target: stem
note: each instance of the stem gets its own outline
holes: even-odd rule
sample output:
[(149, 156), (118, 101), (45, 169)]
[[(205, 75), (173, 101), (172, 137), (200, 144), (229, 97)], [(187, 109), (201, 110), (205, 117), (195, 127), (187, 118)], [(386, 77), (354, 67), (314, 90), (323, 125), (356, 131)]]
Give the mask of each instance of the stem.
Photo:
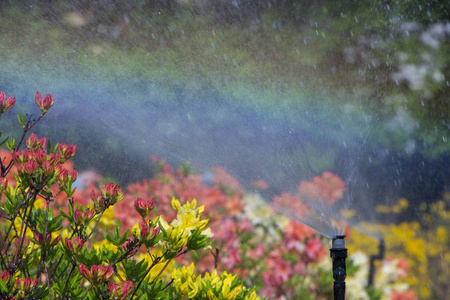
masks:
[(84, 299), (92, 287), (92, 285), (91, 285), (86, 292), (80, 299), (80, 300)]
[[(23, 220), (25, 224), (24, 225), (21, 229), (22, 232), (21, 233), (19, 237), (20, 241), (20, 244), (15, 256), (14, 260), (14, 264), (17, 265), (18, 257), (19, 259), (18, 255), (21, 251), (22, 249), (25, 237), (26, 229), (27, 231), (28, 224), (31, 214), (34, 203), (34, 201), (31, 203), (29, 212), (27, 213), (28, 205), (30, 204), (30, 200), (34, 198), (35, 200), (36, 195), (33, 196), (33, 197), (27, 198), (24, 216)], [(20, 207), (19, 205), (19, 209), (20, 211)], [(39, 270), (38, 273), (39, 275)]]
[[(131, 295), (130, 299), (133, 299), (134, 296), (137, 291), (145, 278), (154, 266), (160, 262), (160, 261), (164, 256), (167, 252), (169, 250), (166, 250), (164, 254), (162, 256), (158, 257), (156, 257), (152, 264), (149, 268), (145, 273), (134, 290), (132, 295)], [(168, 264), (172, 259), (169, 259), (165, 266), (163, 268), (160, 272), (155, 279), (158, 277), (167, 266)], [(153, 284), (153, 280), (151, 284)]]
[(106, 209), (104, 209), (100, 214), (99, 218), (98, 218), (94, 227), (91, 231), (89, 235), (89, 237), (88, 235), (84, 241), (85, 242), (90, 238), (95, 231), (101, 218), (103, 214)]
[(47, 265), (46, 267), (45, 261), (43, 262), (45, 271), (47, 275), (46, 278), (47, 276), (47, 283), (49, 295), (49, 300), (53, 299), (51, 297), (51, 291), (50, 278), (49, 280)]
[(74, 266), (75, 265), (71, 264), (71, 267), (68, 275), (66, 279), (64, 289), (62, 295), (62, 299), (64, 299), (67, 289), (70, 277), (74, 268)]

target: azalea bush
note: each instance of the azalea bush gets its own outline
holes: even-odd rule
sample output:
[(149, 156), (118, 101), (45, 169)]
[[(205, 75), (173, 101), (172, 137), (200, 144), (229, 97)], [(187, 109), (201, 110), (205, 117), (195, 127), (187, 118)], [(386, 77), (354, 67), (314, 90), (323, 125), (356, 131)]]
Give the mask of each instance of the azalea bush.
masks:
[[(114, 220), (113, 207), (124, 201), (125, 194), (121, 187), (110, 182), (97, 187), (87, 185), (77, 191), (78, 172), (69, 161), (76, 153), (76, 146), (60, 143), (53, 146), (45, 139), (29, 133), (54, 104), (53, 95), (47, 94), (43, 99), (38, 91), (34, 99), (40, 110), (40, 115), (36, 118), (31, 115), (17, 116), (24, 132), (18, 141), (11, 137), (3, 137), (1, 144), (6, 146), (8, 151), (2, 150), (0, 158), (0, 299), (230, 299), (259, 299), (254, 289), (246, 288), (237, 276), (224, 272), (218, 273), (211, 264), (212, 271), (200, 276), (193, 275), (194, 264), (185, 269), (172, 269), (169, 276), (164, 276), (173, 262), (181, 259), (189, 253), (211, 248), (213, 234), (208, 226), (208, 220), (203, 218), (204, 206), (198, 206), (194, 198), (182, 205), (176, 198), (157, 204), (158, 200), (146, 197), (131, 200), (131, 208), (138, 216), (133, 224)], [(0, 116), (15, 105), (15, 99), (0, 92)], [(168, 216), (153, 213), (155, 205), (167, 205)]]

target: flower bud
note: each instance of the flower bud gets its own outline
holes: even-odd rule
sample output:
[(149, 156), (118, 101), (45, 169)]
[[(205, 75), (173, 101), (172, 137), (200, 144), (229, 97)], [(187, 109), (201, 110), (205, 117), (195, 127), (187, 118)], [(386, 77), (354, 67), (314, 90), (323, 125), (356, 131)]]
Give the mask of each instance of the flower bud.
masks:
[(0, 278), (5, 284), (9, 282), (11, 276), (10, 272), (6, 270), (5, 272), (4, 270), (4, 272), (0, 274)]
[(35, 153), (35, 158), (39, 165), (42, 165), (44, 161), (47, 161), (47, 153), (41, 149), (37, 149)]
[(82, 276), (86, 278), (86, 279), (90, 281), (91, 280), (91, 276), (90, 271), (84, 264), (81, 263), (78, 265), (79, 269), (79, 270)]
[(36, 161), (32, 160), (31, 160), (27, 162), (23, 165), (23, 172), (28, 175), (31, 176), (37, 171), (38, 166)]
[(6, 98), (5, 92), (4, 94), (3, 90), (1, 93), (0, 91), (0, 115), (1, 115), (7, 110), (14, 106), (15, 102), (15, 97), (13, 98), (12, 99), (10, 95)]
[(55, 173), (55, 166), (50, 164), (49, 161), (45, 161), (42, 163), (42, 167), (43, 173), (46, 177), (53, 177), (53, 176)]
[(60, 242), (61, 239), (61, 235), (58, 235), (52, 242), (52, 234), (50, 233), (43, 234), (35, 232), (34, 233), (34, 238), (36, 242), (36, 243), (45, 248), (51, 248), (53, 247)]
[(28, 294), (33, 288), (37, 283), (37, 279), (32, 280), (32, 279), (28, 277), (24, 279), (20, 278), (16, 278), (15, 282), (14, 287), (16, 290), (19, 290), (18, 296), (22, 298)]
[(38, 140), (37, 136), (33, 133), (29, 136), (30, 137), (26, 139), (26, 145), (28, 149), (32, 149), (37, 147), (35, 146), (38, 145)]
[(67, 160), (71, 158), (75, 155), (76, 151), (76, 144), (73, 144), (73, 145), (69, 147), (67, 143), (64, 144), (60, 142), (58, 146), (58, 150), (60, 155), (61, 161), (61, 163), (63, 163)]
[(65, 245), (68, 250), (72, 253), (79, 253), (83, 247), (84, 246), (84, 242), (83, 241), (79, 236), (75, 236), (75, 237), (73, 240), (73, 242), (68, 238), (65, 239)]
[(7, 179), (3, 177), (4, 178), (0, 178), (0, 192), (6, 191), (6, 190), (8, 186), (8, 181)]
[(150, 200), (144, 200), (141, 198), (137, 198), (137, 199), (134, 204), (135, 210), (140, 214), (143, 219), (145, 219), (150, 212), (154, 207), (154, 199)]
[(51, 164), (56, 165), (61, 163), (60, 155), (56, 153), (53, 153), (49, 154), (47, 158)]
[(114, 299), (121, 300), (128, 296), (132, 291), (134, 287), (134, 283), (130, 281), (122, 281), (120, 284), (120, 289), (119, 291), (119, 286), (116, 284), (111, 282), (108, 287), (108, 294), (110, 298), (110, 299)]
[(49, 94), (45, 95), (44, 99), (41, 102), (41, 94), (38, 92), (37, 92), (35, 97), (35, 101), (41, 111), (41, 116), (45, 115), (45, 114), (53, 105), (54, 104), (54, 100), (53, 95)]
[(73, 168), (72, 173), (65, 169), (62, 169), (57, 176), (58, 183), (61, 185), (59, 186), (63, 188), (66, 187), (70, 182), (70, 184), (77, 180), (78, 173), (75, 168), (74, 170)]
[(84, 225), (85, 224), (92, 219), (95, 213), (94, 209), (89, 210), (88, 208), (85, 210), (81, 210), (77, 208), (74, 214), (74, 218), (76, 223), (80, 225)]
[(102, 196), (101, 195), (97, 195), (94, 189), (91, 192), (91, 199), (93, 200), (94, 204), (94, 209), (96, 213), (101, 213), (101, 212), (105, 207), (105, 202)]
[(115, 186), (112, 182), (110, 182), (106, 185), (107, 186), (103, 185), (101, 190), (103, 198), (106, 200), (109, 200), (109, 205), (112, 205), (124, 199), (124, 193), (120, 190), (120, 186), (119, 185)]
[(79, 265), (79, 270), (82, 276), (85, 277), (88, 281), (93, 282), (104, 282), (110, 279), (114, 273), (114, 268), (110, 265), (106, 266), (98, 265), (94, 265), (89, 269), (81, 263)]

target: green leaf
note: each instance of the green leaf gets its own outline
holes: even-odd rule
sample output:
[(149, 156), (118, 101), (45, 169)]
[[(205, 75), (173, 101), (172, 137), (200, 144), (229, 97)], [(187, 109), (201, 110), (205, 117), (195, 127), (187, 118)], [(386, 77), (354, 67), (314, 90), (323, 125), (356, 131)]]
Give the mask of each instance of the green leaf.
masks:
[(120, 219), (118, 219), (115, 224), (114, 232), (115, 236), (115, 238), (120, 238), (120, 234), (121, 224)]
[(15, 139), (11, 137), (8, 137), (8, 139), (6, 143), (7, 150), (8, 148), (11, 151), (15, 150), (14, 149), (15, 143)]
[(22, 115), (20, 112), (17, 116), (17, 118), (20, 124), (21, 124), (23, 128), (25, 127), (26, 119), (26, 114), (22, 116)]
[(59, 215), (53, 218), (53, 219), (48, 221), (48, 226), (47, 224), (48, 230), (48, 232), (54, 232), (60, 230), (62, 227), (63, 216), (61, 215)]
[(0, 279), (0, 292), (3, 293), (7, 293), (8, 291), (8, 290), (3, 280)]
[(71, 221), (70, 217), (61, 209), (63, 208), (59, 208), (60, 214), (63, 218), (69, 221)]

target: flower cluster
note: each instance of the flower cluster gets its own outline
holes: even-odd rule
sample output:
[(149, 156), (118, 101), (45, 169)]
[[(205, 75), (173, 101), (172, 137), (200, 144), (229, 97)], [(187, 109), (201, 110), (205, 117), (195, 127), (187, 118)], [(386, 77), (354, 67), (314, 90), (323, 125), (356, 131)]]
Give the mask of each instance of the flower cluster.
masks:
[(238, 280), (237, 275), (233, 275), (223, 272), (219, 275), (215, 269), (211, 274), (206, 272), (204, 276), (194, 274), (194, 264), (192, 264), (188, 267), (183, 267), (172, 272), (172, 277), (174, 278), (173, 287), (183, 299), (209, 299), (214, 300), (219, 299), (236, 300), (234, 299), (255, 300), (260, 300), (254, 289), (248, 289)]

